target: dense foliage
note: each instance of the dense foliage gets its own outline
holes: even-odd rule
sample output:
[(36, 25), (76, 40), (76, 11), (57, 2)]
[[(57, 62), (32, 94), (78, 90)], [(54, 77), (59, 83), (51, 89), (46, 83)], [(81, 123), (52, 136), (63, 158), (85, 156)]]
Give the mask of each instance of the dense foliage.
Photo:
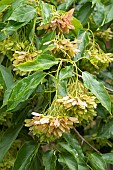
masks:
[(30, 0), (1, 0), (0, 3), (0, 128), (1, 126), (0, 135), (0, 169), (5, 170), (44, 170), (56, 170), (60, 169), (65, 170), (106, 170), (108, 165), (113, 163), (113, 109), (112, 105), (113, 101), (113, 67), (112, 63), (113, 59), (113, 4), (112, 0)]

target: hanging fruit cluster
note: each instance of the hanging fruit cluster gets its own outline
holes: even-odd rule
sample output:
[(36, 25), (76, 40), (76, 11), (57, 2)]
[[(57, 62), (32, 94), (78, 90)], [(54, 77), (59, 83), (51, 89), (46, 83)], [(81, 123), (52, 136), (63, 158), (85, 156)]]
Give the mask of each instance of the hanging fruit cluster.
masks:
[(37, 135), (40, 136), (41, 141), (50, 141), (55, 139), (61, 137), (63, 133), (67, 133), (70, 132), (70, 129), (73, 128), (73, 123), (79, 123), (77, 119), (78, 118), (70, 117), (64, 116), (66, 117), (58, 116), (47, 115), (39, 114), (34, 112), (31, 114), (35, 115), (31, 120), (29, 119), (24, 122), (26, 122), (26, 126), (31, 128), (28, 129), (31, 130), (33, 133), (33, 135)]

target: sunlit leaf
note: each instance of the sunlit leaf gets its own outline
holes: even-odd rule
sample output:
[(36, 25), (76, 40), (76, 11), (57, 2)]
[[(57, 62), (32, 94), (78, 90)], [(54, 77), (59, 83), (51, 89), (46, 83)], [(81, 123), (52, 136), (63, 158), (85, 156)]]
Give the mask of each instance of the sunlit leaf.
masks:
[(33, 71), (40, 70), (44, 70), (48, 69), (54, 65), (58, 64), (58, 60), (53, 56), (48, 54), (41, 54), (37, 56), (37, 58), (31, 61), (27, 61), (27, 62), (17, 65), (18, 68), (22, 71)]
[(12, 14), (11, 15), (8, 20), (13, 20), (19, 22), (28, 22), (33, 19), (36, 13), (36, 11), (32, 6), (28, 5), (23, 5), (25, 6), (20, 6), (14, 10)]

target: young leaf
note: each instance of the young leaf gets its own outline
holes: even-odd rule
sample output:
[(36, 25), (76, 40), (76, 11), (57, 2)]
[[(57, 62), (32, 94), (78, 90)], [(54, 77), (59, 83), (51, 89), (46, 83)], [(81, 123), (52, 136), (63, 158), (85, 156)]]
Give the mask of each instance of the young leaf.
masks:
[(92, 166), (93, 170), (106, 170), (107, 169), (106, 164), (104, 160), (101, 155), (93, 153), (89, 153), (88, 156), (89, 161)]
[(18, 153), (16, 160), (14, 164), (13, 170), (25, 170), (28, 164), (30, 164), (31, 160), (32, 160), (36, 153), (35, 153), (37, 150), (39, 146), (38, 144), (33, 141), (28, 141), (30, 142), (25, 143), (22, 147)]
[(21, 124), (17, 124), (19, 125), (12, 126), (6, 130), (2, 137), (1, 136), (0, 143), (0, 160), (1, 162), (3, 158), (11, 146), (14, 141), (18, 135), (20, 131), (21, 130), (23, 125)]
[(0, 78), (1, 76), (0, 83), (2, 79), (3, 80), (6, 87), (7, 88), (9, 88), (13, 83), (13, 77), (11, 73), (7, 68), (2, 65), (0, 65), (0, 76), (1, 74)]
[(56, 162), (57, 158), (53, 150), (49, 151), (48, 151), (44, 153), (42, 159), (43, 159), (43, 163), (45, 167), (45, 170), (56, 170)]
[(28, 5), (23, 5), (25, 6), (20, 6), (14, 10), (12, 14), (11, 15), (8, 20), (11, 20), (19, 22), (26, 22), (26, 23), (33, 19), (36, 13), (35, 7), (34, 9), (32, 6)]
[(105, 89), (103, 84), (102, 83), (97, 81), (93, 76), (93, 75), (87, 72), (83, 72), (82, 75), (82, 76), (84, 83), (85, 87), (89, 89), (97, 98), (104, 107), (110, 112), (111, 112), (111, 104), (110, 97), (106, 90)]
[(3, 101), (3, 105), (6, 105), (7, 103), (7, 107), (8, 111), (11, 110), (15, 109), (18, 105), (19, 104), (22, 102), (25, 102), (36, 88), (45, 76), (45, 75), (42, 71), (38, 71), (29, 76), (24, 78), (16, 83), (11, 90), (10, 89), (8, 94), (6, 90), (6, 92), (7, 96), (5, 97), (4, 95), (4, 98), (7, 99)]
[(41, 70), (45, 70), (50, 68), (54, 65), (58, 64), (58, 58), (57, 60), (54, 56), (47, 54), (41, 54), (37, 56), (37, 58), (31, 61), (26, 62), (21, 64), (18, 64), (17, 68), (18, 66), (18, 70), (19, 69), (22, 71), (32, 71)]

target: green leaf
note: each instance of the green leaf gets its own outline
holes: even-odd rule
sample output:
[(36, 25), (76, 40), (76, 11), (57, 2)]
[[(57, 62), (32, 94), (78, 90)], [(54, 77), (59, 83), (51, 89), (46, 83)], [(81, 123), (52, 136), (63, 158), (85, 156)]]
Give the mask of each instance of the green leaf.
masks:
[(87, 72), (83, 72), (82, 75), (82, 76), (84, 83), (85, 87), (89, 89), (97, 98), (102, 105), (110, 112), (111, 112), (111, 102), (110, 97), (106, 90), (105, 91), (104, 85), (100, 82), (99, 82), (95, 79), (93, 75)]
[(22, 147), (18, 153), (16, 160), (14, 164), (13, 170), (25, 170), (28, 164), (30, 164), (31, 161), (35, 155), (39, 146), (38, 144), (33, 141), (28, 141), (30, 142), (25, 143)]
[(58, 161), (66, 165), (69, 169), (70, 170), (78, 170), (78, 166), (76, 161), (73, 155), (69, 154), (70, 153), (66, 154), (68, 153), (62, 153), (64, 154), (59, 154), (59, 158)]
[(9, 21), (7, 25), (1, 30), (0, 35), (0, 41), (2, 41), (8, 37), (8, 35), (11, 35), (20, 28), (24, 26), (25, 25), (27, 24), (25, 23), (19, 23), (15, 21)]
[(36, 19), (35, 19), (31, 21), (29, 31), (30, 29), (29, 35), (29, 39), (32, 44), (34, 41), (35, 33)]
[(19, 70), (20, 69), (22, 71), (32, 71), (41, 70), (45, 70), (50, 68), (54, 65), (58, 64), (58, 58), (57, 60), (54, 56), (47, 54), (41, 54), (37, 56), (37, 58), (31, 61), (30, 61), (20, 64), (17, 66)]
[(82, 151), (81, 147), (76, 139), (70, 134), (64, 133), (66, 134), (63, 134), (64, 139), (68, 142), (69, 145), (71, 145), (71, 147), (77, 151), (78, 155), (82, 158), (84, 157), (84, 155)]
[(19, 125), (12, 126), (6, 130), (2, 137), (1, 136), (0, 143), (0, 162), (1, 162), (3, 158), (13, 143), (16, 138), (17, 138), (18, 134), (22, 128), (22, 124), (17, 124)]
[(0, 8), (0, 13), (4, 12), (9, 6), (7, 5), (1, 5)]
[(61, 97), (66, 96), (67, 96), (67, 80), (65, 79), (60, 81), (59, 80), (58, 89), (58, 95), (63, 96)]
[(113, 153), (105, 153), (107, 154), (102, 154), (102, 157), (107, 164), (113, 164)]
[(77, 19), (79, 19), (80, 20), (82, 24), (86, 24), (88, 19), (92, 12), (93, 11), (92, 4), (88, 2), (89, 3), (85, 3), (79, 10), (77, 14)]
[(59, 79), (60, 81), (67, 78), (74, 76), (73, 72), (74, 72), (73, 66), (65, 66), (65, 68), (61, 69), (60, 73), (59, 74)]
[(13, 84), (13, 77), (9, 69), (8, 69), (2, 65), (0, 65), (0, 82), (2, 85), (1, 81), (3, 81), (7, 89), (8, 88)]
[[(42, 170), (42, 166), (40, 160), (40, 155), (37, 154), (33, 160), (30, 164), (30, 166), (26, 169), (29, 170), (37, 170), (37, 168), (38, 166), (38, 170)], [(39, 152), (39, 154), (40, 154), (40, 153)]]
[(105, 8), (103, 4), (101, 3), (96, 3), (95, 8), (94, 6), (93, 19), (94, 21), (97, 26), (99, 27), (103, 25), (105, 20)]
[(75, 30), (72, 30), (72, 33), (74, 31), (76, 34), (77, 36), (79, 32), (83, 27), (80, 21), (74, 17), (73, 16), (73, 21), (72, 19), (71, 23), (75, 28)]
[(51, 10), (50, 5), (47, 3), (42, 2), (44, 1), (40, 1), (41, 8), (42, 16), (42, 22), (43, 24), (47, 24), (50, 20), (52, 11)]
[(44, 166), (45, 166), (45, 170), (56, 170), (56, 162), (57, 158), (54, 151), (52, 150), (50, 151), (48, 151), (44, 153), (42, 157)]
[(88, 156), (89, 161), (92, 166), (93, 170), (106, 170), (107, 169), (106, 164), (104, 160), (101, 155), (93, 153), (89, 153)]
[(82, 58), (84, 52), (89, 42), (89, 37), (90, 33), (86, 31), (84, 33), (83, 31), (78, 35), (77, 39), (78, 39), (82, 42), (78, 43), (78, 49), (81, 51), (72, 59), (75, 61)]
[(109, 120), (108, 119), (108, 123), (107, 121), (105, 125), (104, 124), (100, 132), (97, 136), (97, 138), (102, 138), (100, 139), (104, 138), (108, 138), (106, 139), (113, 137), (113, 119)]
[(108, 5), (107, 7), (106, 5), (105, 12), (106, 14), (105, 23), (107, 23), (113, 20), (113, 5)]
[(6, 99), (3, 101), (3, 105), (6, 105), (7, 103), (7, 107), (8, 111), (11, 110), (15, 109), (18, 105), (19, 104), (22, 102), (25, 102), (36, 88), (45, 76), (45, 75), (42, 71), (38, 71), (29, 76), (24, 78), (16, 83), (10, 90), (8, 88), (9, 93), (8, 94), (6, 90), (6, 96), (4, 98)]
[(13, 0), (1, 0), (0, 2), (0, 6), (3, 5), (10, 5), (11, 4)]
[(56, 32), (54, 31), (50, 31), (44, 35), (41, 41), (41, 43), (39, 49), (42, 50), (46, 49), (48, 46), (49, 45), (44, 45), (45, 42), (49, 42), (55, 38), (56, 34)]
[(61, 142), (59, 142), (59, 144), (64, 150), (68, 155), (68, 153), (72, 154), (76, 162), (77, 162), (78, 170), (82, 170), (80, 169), (84, 170), (88, 170), (87, 166), (84, 159), (84, 155), (80, 146), (77, 140), (70, 134), (65, 133), (64, 135), (63, 133), (63, 136), (67, 143)]
[(59, 5), (57, 9), (60, 10), (68, 10), (73, 3), (77, 1), (75, 0), (66, 0), (65, 2), (60, 5)]
[(19, 22), (26, 22), (26, 23), (33, 19), (36, 14), (36, 10), (31, 6), (29, 5), (25, 5), (23, 6), (19, 6), (19, 7), (15, 9), (11, 15), (8, 20), (13, 20)]

